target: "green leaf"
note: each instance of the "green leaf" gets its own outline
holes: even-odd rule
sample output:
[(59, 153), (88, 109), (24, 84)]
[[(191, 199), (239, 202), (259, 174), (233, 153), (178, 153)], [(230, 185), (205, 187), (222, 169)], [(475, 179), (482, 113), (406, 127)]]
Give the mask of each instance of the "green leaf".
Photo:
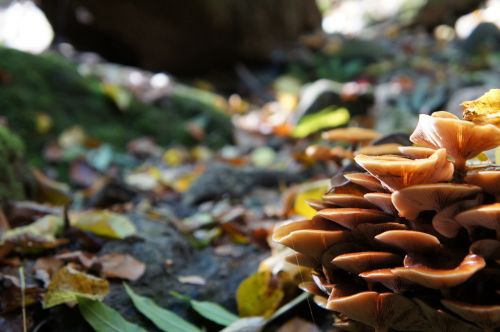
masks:
[(203, 317), (216, 323), (223, 326), (227, 326), (239, 319), (239, 317), (225, 309), (225, 308), (215, 303), (206, 301), (202, 301), (190, 300), (193, 309)]
[(135, 307), (145, 316), (149, 319), (161, 330), (167, 332), (202, 332), (201, 329), (186, 321), (174, 313), (157, 305), (152, 299), (136, 294), (127, 284), (123, 284), (127, 293), (131, 299)]
[(303, 138), (308, 136), (314, 133), (327, 128), (336, 127), (346, 124), (350, 120), (350, 115), (349, 111), (345, 108), (338, 108), (328, 107), (323, 110), (319, 112), (309, 115), (307, 115), (302, 118), (293, 132), (293, 136), (299, 138)]
[(93, 327), (96, 332), (147, 332), (142, 328), (125, 320), (117, 311), (99, 301), (78, 297), (79, 310), (87, 322)]
[(250, 317), (242, 318), (234, 322), (229, 326), (219, 332), (260, 332), (267, 322), (267, 320), (259, 315), (254, 317)]

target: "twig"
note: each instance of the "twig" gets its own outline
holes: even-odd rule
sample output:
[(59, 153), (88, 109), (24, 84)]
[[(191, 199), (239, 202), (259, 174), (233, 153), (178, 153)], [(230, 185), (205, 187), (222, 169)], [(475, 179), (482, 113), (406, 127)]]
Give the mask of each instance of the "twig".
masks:
[(22, 265), (19, 269), (19, 274), (21, 290), (22, 309), (23, 327), (23, 332), (27, 332), (27, 322), (26, 315), (25, 296), (25, 286), (24, 269)]

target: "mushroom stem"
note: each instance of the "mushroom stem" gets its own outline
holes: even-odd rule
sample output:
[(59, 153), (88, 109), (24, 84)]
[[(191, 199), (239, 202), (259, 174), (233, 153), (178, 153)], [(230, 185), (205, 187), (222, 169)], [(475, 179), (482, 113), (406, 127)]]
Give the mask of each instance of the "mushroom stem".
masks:
[(462, 183), (463, 183), (467, 172), (466, 163), (466, 159), (460, 158), (456, 158), (454, 162), (454, 169), (455, 169), (454, 173), (454, 177), (457, 182)]

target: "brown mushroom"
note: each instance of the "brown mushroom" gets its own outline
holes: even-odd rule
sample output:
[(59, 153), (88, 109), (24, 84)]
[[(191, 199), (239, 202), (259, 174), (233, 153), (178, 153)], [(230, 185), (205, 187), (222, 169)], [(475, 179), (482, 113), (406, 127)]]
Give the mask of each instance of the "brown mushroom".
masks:
[(411, 146), (400, 146), (398, 149), (403, 155), (409, 158), (414, 159), (422, 159), (430, 157), (435, 151), (435, 149), (423, 147)]
[(455, 301), (447, 300), (441, 300), (442, 304), (448, 309), (466, 320), (474, 323), (479, 326), (485, 331), (496, 331), (500, 326), (500, 305), (477, 305)]
[(330, 203), (323, 201), (325, 200), (312, 199), (306, 200), (306, 202), (310, 207), (311, 207), (317, 211), (328, 208), (332, 207), (332, 204), (328, 204)]
[(448, 183), (436, 183), (430, 184), (415, 185), (405, 188), (393, 193), (391, 198), (394, 205), (398, 211), (400, 216), (414, 221), (418, 216), (420, 212), (427, 211), (439, 211), (448, 205), (480, 192), (481, 188), (476, 185)]
[(342, 254), (336, 257), (332, 260), (332, 264), (341, 269), (356, 274), (375, 269), (391, 267), (397, 266), (402, 264), (403, 258), (396, 254), (388, 252), (374, 251), (367, 252), (362, 252)]
[(455, 219), (458, 223), (464, 227), (465, 227), (470, 233), (473, 227), (482, 227), (494, 230), (497, 232), (497, 239), (500, 239), (500, 203), (493, 203), (495, 204), (484, 205), (462, 212), (456, 215)]
[(476, 185), (480, 186), (484, 191), (489, 193), (495, 196), (497, 200), (500, 200), (500, 168), (495, 170), (470, 171), (469, 171), (465, 178), (465, 182)]
[(313, 257), (305, 255), (301, 253), (294, 253), (285, 257), (285, 261), (291, 264), (310, 268), (315, 268), (320, 264), (318, 260)]
[(476, 199), (457, 202), (450, 205), (446, 207), (440, 211), (433, 217), (432, 221), (432, 225), (435, 230), (442, 235), (446, 237), (451, 238), (456, 237), (462, 227), (455, 219), (455, 215), (464, 210), (478, 205), (480, 200), (478, 196)]
[(305, 153), (308, 157), (313, 158), (314, 160), (321, 161), (333, 160), (331, 153), (330, 155), (330, 147), (322, 145), (320, 145), (314, 144), (316, 145), (311, 145), (306, 148)]
[(375, 208), (375, 206), (362, 196), (351, 194), (346, 194), (330, 193), (323, 196), (323, 201), (328, 204), (335, 205), (341, 207), (345, 207), (364, 208), (366, 209)]
[(390, 193), (381, 193), (378, 192), (374, 193), (368, 193), (364, 195), (364, 198), (374, 205), (376, 206), (386, 213), (396, 215), (397, 211), (392, 202)]
[(358, 225), (362, 223), (374, 223), (386, 221), (392, 217), (379, 210), (373, 209), (349, 208), (336, 208), (334, 209), (325, 209), (318, 212), (318, 215), (344, 227), (350, 229), (354, 229)]
[(350, 127), (348, 128), (342, 128), (330, 130), (322, 133), (322, 138), (329, 141), (339, 141), (348, 142), (352, 144), (361, 143), (361, 144), (366, 143), (380, 137), (379, 133), (370, 129), (361, 128), (357, 127)]
[(368, 189), (368, 190), (377, 191), (384, 191), (384, 189), (382, 185), (379, 180), (370, 174), (368, 173), (346, 173), (348, 174), (344, 174), (344, 177), (353, 183), (354, 183)]
[(401, 249), (406, 252), (411, 253), (422, 253), (434, 251), (442, 246), (441, 245), (439, 239), (432, 235), (426, 233), (408, 230), (390, 230), (375, 236), (375, 239), (385, 244)]
[(455, 116), (450, 113), (444, 112), (436, 112), (431, 116), (423, 114), (420, 115), (418, 124), (410, 139), (413, 143), (432, 148), (437, 149), (445, 148), (447, 152), (455, 161), (455, 167), (460, 170), (464, 170), (466, 160), (474, 157), (484, 151), (494, 148), (500, 144), (500, 128), (490, 124), (482, 125), (478, 125), (468, 121), (460, 120)]
[(408, 299), (400, 295), (392, 293), (381, 293), (366, 291), (354, 295), (337, 298), (330, 297), (327, 306), (327, 308), (344, 314), (350, 318), (361, 322), (374, 328), (376, 332), (381, 331), (388, 331), (390, 327), (399, 330), (425, 330), (425, 323), (419, 316), (419, 311), (417, 305)]
[(484, 239), (475, 242), (471, 245), (469, 249), (470, 253), (478, 255), (486, 259), (500, 260), (500, 241), (492, 239)]
[(405, 291), (409, 288), (413, 286), (414, 284), (397, 276), (392, 272), (390, 268), (386, 268), (382, 269), (378, 269), (364, 272), (359, 274), (359, 276), (371, 283), (379, 283), (383, 285), (387, 288), (397, 293), (401, 293)]
[(456, 268), (450, 269), (434, 269), (421, 264), (418, 264), (411, 266), (396, 268), (391, 270), (395, 275), (428, 288), (435, 289), (440, 289), (453, 287), (463, 283), (473, 276), (478, 271), (482, 269), (486, 266), (485, 260), (480, 256), (472, 254), (468, 254)]
[(428, 183), (432, 183), (451, 180), (453, 173), (453, 164), (446, 159), (446, 150), (440, 149), (434, 152), (429, 158), (412, 160), (412, 159), (394, 156), (373, 156), (359, 155), (355, 157), (355, 161), (362, 167), (379, 180), (386, 187), (391, 191), (395, 191), (413, 185)]
[(319, 258), (326, 249), (336, 243), (347, 241), (350, 237), (350, 233), (343, 231), (335, 231), (315, 230), (308, 229), (304, 230), (298, 230), (291, 232), (285, 236), (279, 237), (275, 237), (274, 240), (298, 252), (314, 258)]
[(380, 234), (392, 230), (407, 230), (407, 225), (395, 222), (384, 222), (382, 223), (365, 223), (357, 225), (355, 229), (352, 232), (352, 237), (360, 243), (366, 243), (378, 248), (382, 248), (381, 244), (375, 237)]
[(401, 154), (400, 150), (398, 149), (402, 146), (400, 144), (392, 143), (386, 143), (388, 144), (372, 145), (367, 146), (356, 150), (354, 153), (354, 155), (362, 154), (367, 155), (375, 156), (384, 155), (396, 155)]

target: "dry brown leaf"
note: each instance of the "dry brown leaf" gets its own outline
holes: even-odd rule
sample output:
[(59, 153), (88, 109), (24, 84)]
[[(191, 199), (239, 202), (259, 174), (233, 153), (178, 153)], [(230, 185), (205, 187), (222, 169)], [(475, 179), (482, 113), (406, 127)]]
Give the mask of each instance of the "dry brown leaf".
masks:
[(139, 279), (143, 274), (146, 268), (145, 264), (139, 261), (130, 255), (124, 254), (115, 253), (111, 253), (100, 257), (99, 256), (98, 260), (102, 265), (102, 272), (105, 277), (112, 278), (126, 279), (132, 281)]

